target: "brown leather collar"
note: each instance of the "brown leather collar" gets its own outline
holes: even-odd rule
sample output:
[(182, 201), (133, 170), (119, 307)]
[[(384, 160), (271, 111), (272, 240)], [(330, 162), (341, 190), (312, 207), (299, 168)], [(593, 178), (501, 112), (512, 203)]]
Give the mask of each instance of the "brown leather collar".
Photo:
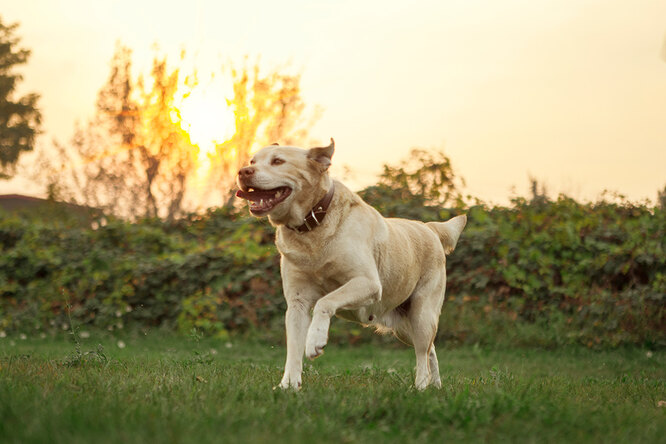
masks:
[(331, 181), (331, 186), (326, 194), (312, 209), (305, 218), (303, 224), (294, 228), (287, 226), (290, 229), (302, 233), (309, 232), (311, 231), (321, 224), (326, 214), (334, 194), (334, 183)]

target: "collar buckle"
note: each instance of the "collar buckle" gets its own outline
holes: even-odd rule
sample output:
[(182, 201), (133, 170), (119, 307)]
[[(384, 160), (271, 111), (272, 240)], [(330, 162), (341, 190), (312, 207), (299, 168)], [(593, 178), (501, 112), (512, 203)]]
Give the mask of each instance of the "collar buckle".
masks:
[(327, 194), (311, 209), (310, 213), (306, 216), (302, 225), (294, 228), (288, 226), (286, 227), (299, 233), (309, 232), (320, 226), (327, 213), (328, 208), (332, 200), (334, 192), (334, 183), (332, 182)]

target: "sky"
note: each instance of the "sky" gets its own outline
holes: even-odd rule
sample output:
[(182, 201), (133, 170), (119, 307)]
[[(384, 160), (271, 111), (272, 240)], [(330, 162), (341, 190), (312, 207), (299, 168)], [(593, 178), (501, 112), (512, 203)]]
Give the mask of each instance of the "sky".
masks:
[[(455, 171), (467, 181), (464, 192), (493, 203), (505, 204), (511, 196), (528, 194), (530, 176), (544, 183), (552, 197), (562, 192), (581, 200), (596, 200), (604, 190), (616, 191), (632, 200), (654, 199), (666, 180), (666, 2), (651, 0), (466, 0), (411, 1), (367, 0), (199, 1), (113, 0), (0, 0), (3, 23), (18, 22), (22, 45), (32, 51), (19, 92), (39, 92), (45, 127), (38, 143), (48, 146), (54, 138), (63, 142), (71, 138), (76, 120), (83, 121), (92, 115), (97, 93), (108, 77), (110, 60), (117, 40), (133, 49), (135, 67), (148, 70), (155, 44), (174, 61), (185, 48), (201, 73), (217, 71), (227, 61), (241, 62), (244, 56), (259, 57), (263, 67), (285, 66), (302, 73), (303, 99), (310, 109), (321, 108), (321, 117), (309, 132), (313, 140), (323, 142), (335, 137), (334, 176), (346, 165), (352, 172), (349, 181), (355, 189), (375, 183), (384, 163), (397, 164), (414, 147), (441, 149), (450, 157)], [(0, 194), (19, 192), (39, 195), (43, 191), (20, 180), (0, 184)]]

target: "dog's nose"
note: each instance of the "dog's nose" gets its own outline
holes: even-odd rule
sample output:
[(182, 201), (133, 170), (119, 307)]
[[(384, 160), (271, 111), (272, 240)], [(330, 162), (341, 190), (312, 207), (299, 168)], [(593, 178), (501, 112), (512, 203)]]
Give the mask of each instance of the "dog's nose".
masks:
[(238, 175), (241, 179), (245, 179), (251, 177), (255, 172), (255, 168), (253, 167), (244, 167), (239, 170)]

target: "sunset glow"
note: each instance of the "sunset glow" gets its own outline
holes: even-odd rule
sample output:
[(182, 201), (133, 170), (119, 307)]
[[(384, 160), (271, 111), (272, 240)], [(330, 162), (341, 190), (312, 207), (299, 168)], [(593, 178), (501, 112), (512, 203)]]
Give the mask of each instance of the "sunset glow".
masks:
[(199, 148), (199, 161), (205, 164), (208, 156), (215, 155), (216, 145), (229, 139), (235, 133), (235, 120), (233, 110), (227, 105), (227, 100), (219, 87), (212, 85), (208, 87), (195, 86), (189, 91), (182, 95), (176, 106), (176, 112), (172, 117), (190, 137), (191, 142)]
[[(633, 200), (654, 199), (664, 186), (666, 77), (666, 1), (630, 2), (619, 0), (527, 2), (523, 0), (462, 2), (348, 2), (343, 9), (330, 1), (306, 8), (299, 2), (221, 2), (201, 0), (184, 9), (181, 3), (152, 0), (106, 2), (63, 0), (55, 2), (5, 1), (1, 12), (7, 23), (18, 22), (22, 44), (34, 54), (21, 70), (23, 90), (40, 93), (44, 127), (39, 143), (47, 147), (50, 140), (69, 141), (76, 121), (84, 121), (94, 113), (94, 97), (109, 77), (109, 61), (119, 39), (132, 50), (132, 70), (149, 81), (155, 51), (168, 59), (170, 68), (179, 68), (180, 80), (195, 71), (199, 76), (197, 85), (177, 90), (173, 123), (188, 133), (202, 163), (238, 156), (236, 141), (224, 145), (224, 153), (215, 153), (216, 141), (224, 143), (234, 133), (235, 123), (225, 100), (234, 97), (228, 68), (252, 64), (255, 59), (268, 71), (292, 66), (302, 73), (301, 91), (305, 105), (322, 111), (316, 123), (298, 122), (308, 129), (306, 140), (323, 143), (333, 136), (338, 143), (331, 173), (343, 176), (342, 166), (349, 166), (353, 173), (351, 188), (360, 189), (375, 184), (384, 164), (395, 165), (414, 147), (440, 149), (449, 156), (458, 175), (465, 178), (468, 194), (490, 202), (508, 204), (512, 196), (528, 192), (529, 176), (545, 183), (553, 196), (563, 193), (584, 200), (595, 200), (604, 189), (616, 191)], [(23, 193), (30, 184), (3, 182), (4, 193)], [(147, 27), (145, 11), (155, 11), (156, 17)], [(38, 194), (44, 191), (36, 185), (30, 192)], [(290, 23), (276, 32), (276, 23)], [(71, 71), (71, 61), (78, 63), (76, 72)]]

